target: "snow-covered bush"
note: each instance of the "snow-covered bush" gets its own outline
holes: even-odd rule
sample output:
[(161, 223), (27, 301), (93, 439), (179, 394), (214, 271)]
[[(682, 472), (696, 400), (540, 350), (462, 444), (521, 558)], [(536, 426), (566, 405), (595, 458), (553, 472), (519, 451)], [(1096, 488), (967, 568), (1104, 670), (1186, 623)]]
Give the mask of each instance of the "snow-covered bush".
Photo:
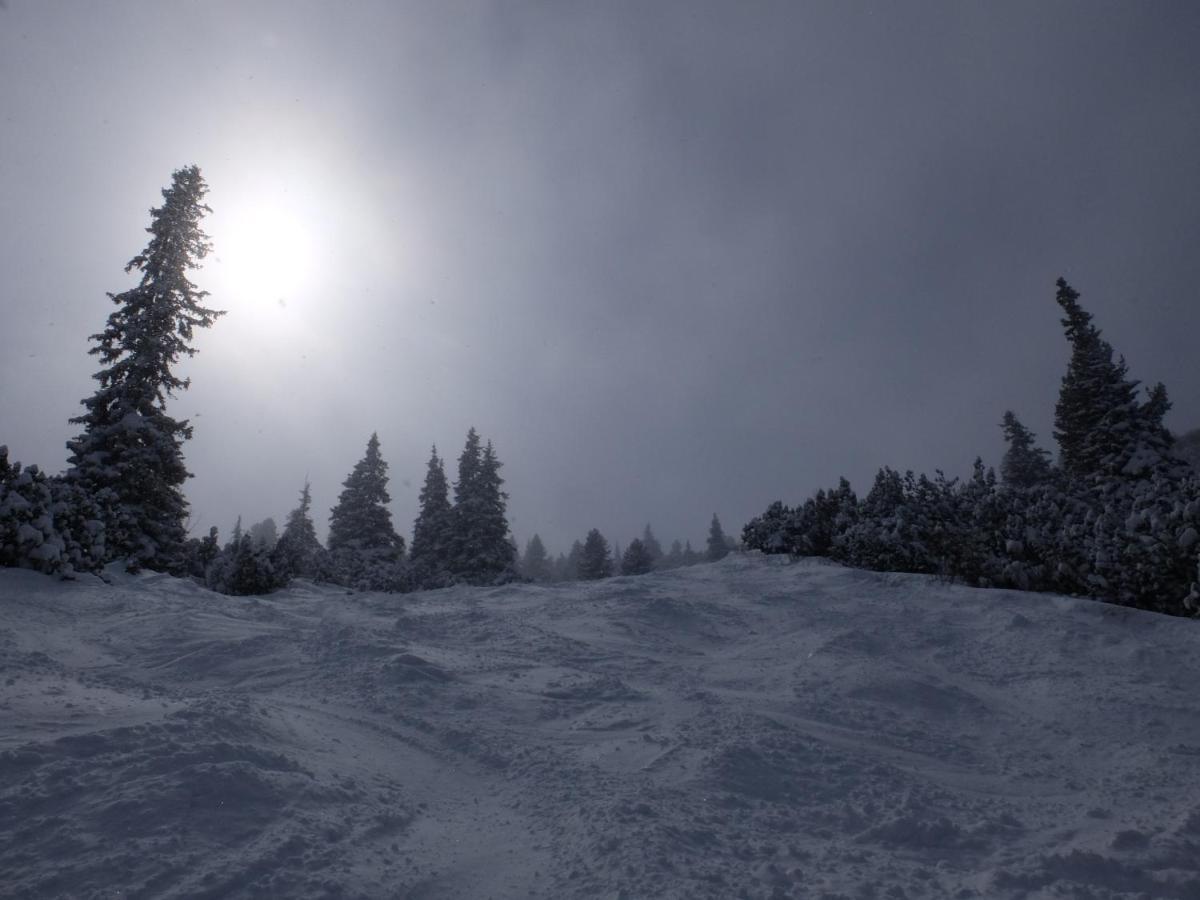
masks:
[(0, 565), (27, 568), (47, 573), (70, 574), (99, 568), (103, 563), (105, 548), (105, 533), (98, 501), (62, 478), (47, 477), (35, 464), (25, 468), (18, 463), (9, 463), (7, 447), (0, 447)]

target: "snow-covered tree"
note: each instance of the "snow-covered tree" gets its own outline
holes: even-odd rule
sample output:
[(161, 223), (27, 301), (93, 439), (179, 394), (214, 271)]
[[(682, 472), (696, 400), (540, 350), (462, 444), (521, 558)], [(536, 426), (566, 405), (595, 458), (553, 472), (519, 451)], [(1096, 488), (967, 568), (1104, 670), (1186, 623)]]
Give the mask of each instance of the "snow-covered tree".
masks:
[(410, 553), (410, 562), (417, 582), (429, 587), (440, 586), (449, 582), (452, 563), (454, 519), (449, 497), (449, 487), (442, 460), (438, 455), (436, 445), (432, 448), (424, 484), (419, 495), (419, 512), (414, 524), (413, 537)]
[(314, 522), (311, 517), (311, 489), (307, 479), (301, 492), (299, 505), (289, 513), (282, 532), (272, 552), (272, 560), (277, 578), (284, 583), (292, 577), (315, 578), (326, 566), (323, 559), (325, 551), (316, 535)]
[(641, 538), (642, 543), (646, 552), (650, 557), (652, 567), (658, 567), (663, 559), (664, 553), (662, 546), (660, 542), (655, 535), (649, 523), (647, 523), (643, 531)]
[(0, 445), (0, 566), (20, 567), (65, 575), (98, 568), (105, 558), (105, 532), (100, 510), (91, 496), (78, 486), (61, 478), (49, 478), (34, 464), (23, 469), (20, 463), (9, 462), (7, 448)]
[(535, 533), (527, 543), (520, 564), (520, 573), (523, 578), (535, 582), (546, 582), (551, 580), (551, 570), (545, 547), (539, 535)]
[(1151, 388), (1145, 401), (1139, 401), (1139, 382), (1127, 377), (1128, 369), (1123, 357), (1114, 358), (1114, 350), (1092, 323), (1092, 315), (1080, 307), (1078, 293), (1061, 278), (1057, 282), (1056, 300), (1065, 315), (1062, 321), (1071, 350), (1067, 373), (1063, 378), (1055, 413), (1055, 435), (1060, 447), (1062, 468), (1072, 477), (1093, 479), (1148, 476), (1152, 471), (1173, 468), (1177, 463), (1171, 455), (1172, 437), (1162, 421), (1170, 406), (1165, 387), (1160, 383)]
[(515, 553), (508, 535), (506, 512), (507, 494), (502, 490), (503, 480), (499, 474), (501, 466), (491, 442), (481, 449), (478, 433), (471, 427), (459, 463), (459, 476), (455, 489), (452, 571), (456, 579), (473, 584), (492, 584), (510, 580), (515, 577)]
[(405, 540), (395, 532), (387, 505), (391, 501), (387, 489), (387, 465), (380, 453), (380, 444), (377, 434), (373, 433), (368, 442), (364, 458), (358, 462), (344, 482), (337, 506), (331, 512), (328, 545), (336, 578), (344, 583), (363, 588), (386, 589), (396, 580), (391, 570), (402, 558), (405, 550)]
[(249, 536), (256, 545), (269, 551), (273, 549), (278, 540), (278, 528), (275, 521), (271, 516), (252, 525), (248, 531)]
[(1035, 446), (1035, 435), (1020, 422), (1012, 411), (1006, 411), (1001, 425), (1008, 446), (1000, 466), (1003, 481), (1006, 486), (1018, 489), (1029, 488), (1046, 482), (1051, 473), (1050, 453)]
[(583, 580), (596, 580), (610, 577), (612, 573), (612, 561), (608, 542), (597, 529), (590, 529), (582, 546), (582, 551), (578, 567), (578, 579)]
[(188, 275), (210, 251), (209, 240), (199, 226), (203, 215), (211, 210), (202, 202), (207, 190), (198, 168), (191, 166), (174, 172), (171, 186), (163, 190), (164, 205), (151, 210), (150, 243), (125, 268), (142, 273), (137, 287), (109, 297), (119, 308), (110, 315), (104, 330), (90, 338), (97, 344), (89, 351), (99, 357), (104, 367), (94, 376), (101, 386), (83, 402), (87, 412), (71, 421), (84, 427), (82, 434), (67, 443), (70, 453), (67, 477), (94, 497), (103, 509), (108, 557), (128, 559), (131, 568), (173, 569), (181, 565), (188, 505), (181, 488), (189, 475), (183, 460), (182, 443), (193, 434), (189, 423), (166, 414), (167, 400), (190, 384), (173, 370), (180, 357), (196, 354), (191, 344), (195, 329), (209, 327), (222, 312), (203, 306), (207, 293), (190, 282)]
[(718, 561), (729, 553), (729, 546), (718, 517), (714, 512), (710, 525), (707, 541), (706, 558), (710, 561)]
[(630, 544), (621, 557), (620, 570), (622, 575), (639, 575), (649, 573), (654, 568), (654, 560), (642, 539), (635, 538)]

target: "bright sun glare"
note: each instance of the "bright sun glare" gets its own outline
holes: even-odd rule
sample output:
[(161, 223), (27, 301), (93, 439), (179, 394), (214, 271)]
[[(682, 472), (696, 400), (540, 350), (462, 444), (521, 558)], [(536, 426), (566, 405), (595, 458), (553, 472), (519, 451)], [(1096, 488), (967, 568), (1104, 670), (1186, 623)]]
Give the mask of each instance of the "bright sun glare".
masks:
[(283, 310), (300, 293), (306, 292), (316, 274), (315, 243), (310, 227), (299, 212), (282, 205), (259, 203), (232, 210), (221, 218), (220, 227), (212, 229), (215, 268), (220, 277), (223, 292), (237, 309), (264, 313), (274, 308)]

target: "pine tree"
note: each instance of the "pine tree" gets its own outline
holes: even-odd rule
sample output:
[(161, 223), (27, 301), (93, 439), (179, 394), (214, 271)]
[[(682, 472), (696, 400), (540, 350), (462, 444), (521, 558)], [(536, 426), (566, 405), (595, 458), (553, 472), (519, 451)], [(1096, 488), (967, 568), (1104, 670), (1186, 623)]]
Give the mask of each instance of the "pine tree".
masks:
[(457, 579), (474, 584), (491, 584), (512, 579), (515, 575), (515, 555), (509, 538), (506, 511), (507, 494), (502, 491), (503, 480), (498, 473), (501, 466), (491, 442), (481, 449), (478, 433), (471, 427), (459, 463), (459, 475), (455, 490), (452, 572)]
[(544, 545), (539, 535), (535, 533), (527, 543), (520, 565), (520, 572), (523, 578), (533, 582), (548, 582), (551, 578), (550, 565)]
[(706, 556), (709, 561), (716, 561), (725, 557), (730, 550), (718, 516), (714, 513), (710, 526), (707, 542)]
[(652, 567), (658, 567), (663, 559), (664, 554), (662, 546), (652, 530), (651, 526), (648, 522), (643, 531), (641, 540), (644, 547), (651, 560)]
[(1172, 437), (1162, 423), (1170, 404), (1163, 384), (1153, 386), (1145, 403), (1138, 401), (1138, 382), (1127, 377), (1128, 369), (1123, 357), (1113, 358), (1114, 350), (1092, 323), (1092, 315), (1079, 306), (1079, 294), (1059, 277), (1056, 301), (1065, 313), (1062, 322), (1072, 352), (1055, 411), (1055, 435), (1060, 447), (1062, 469), (1070, 476), (1101, 480), (1116, 476), (1137, 477), (1175, 465), (1170, 452)]
[(377, 434), (373, 433), (368, 442), (364, 458), (356, 464), (344, 483), (338, 504), (331, 512), (330, 530), (328, 544), (330, 552), (349, 553), (381, 562), (393, 562), (404, 556), (405, 540), (394, 531), (388, 506), (390, 497), (387, 491), (387, 464), (380, 455), (380, 444)]
[(568, 554), (561, 559), (561, 565), (557, 573), (558, 581), (575, 581), (581, 578), (581, 568), (584, 552), (584, 544), (578, 540), (574, 540)]
[(578, 569), (578, 576), (580, 580), (597, 580), (607, 578), (612, 575), (612, 562), (608, 542), (597, 529), (591, 529), (588, 533), (584, 542)]
[(621, 557), (621, 575), (639, 575), (649, 573), (654, 568), (654, 561), (642, 539), (635, 538)]
[(292, 577), (315, 578), (320, 570), (324, 551), (316, 534), (311, 515), (311, 498), (310, 483), (306, 480), (300, 496), (300, 505), (289, 513), (282, 533), (272, 555), (272, 561), (278, 578), (284, 583)]
[(448, 580), (452, 562), (451, 557), (454, 525), (449, 497), (449, 488), (442, 460), (438, 457), (436, 444), (432, 449), (424, 484), (419, 495), (419, 512), (414, 524), (410, 559), (417, 581), (428, 587), (442, 586)]
[(99, 357), (104, 366), (94, 377), (101, 384), (96, 393), (82, 402), (87, 411), (70, 422), (83, 425), (83, 433), (68, 443), (70, 468), (66, 476), (98, 500), (103, 510), (109, 559), (128, 558), (130, 568), (172, 569), (180, 565), (188, 506), (181, 487), (189, 476), (182, 455), (182, 443), (193, 435), (190, 423), (167, 415), (167, 400), (190, 385), (172, 370), (180, 357), (196, 354), (191, 342), (195, 329), (209, 327), (223, 313), (202, 305), (208, 292), (197, 289), (187, 276), (212, 248), (199, 223), (209, 209), (203, 202), (207, 189), (198, 168), (191, 166), (174, 172), (171, 186), (163, 190), (164, 205), (151, 210), (150, 243), (125, 268), (142, 273), (137, 287), (109, 297), (119, 308), (109, 316), (104, 331), (90, 337), (96, 344), (89, 352)]
[(1034, 445), (1035, 435), (1020, 422), (1012, 411), (1006, 411), (1003, 418), (1002, 426), (1008, 447), (1001, 463), (1001, 476), (1006, 486), (1019, 489), (1031, 488), (1044, 483), (1049, 479), (1052, 470), (1048, 452)]
[(269, 551), (273, 550), (278, 540), (278, 526), (272, 517), (267, 518), (251, 526), (248, 532), (255, 545)]

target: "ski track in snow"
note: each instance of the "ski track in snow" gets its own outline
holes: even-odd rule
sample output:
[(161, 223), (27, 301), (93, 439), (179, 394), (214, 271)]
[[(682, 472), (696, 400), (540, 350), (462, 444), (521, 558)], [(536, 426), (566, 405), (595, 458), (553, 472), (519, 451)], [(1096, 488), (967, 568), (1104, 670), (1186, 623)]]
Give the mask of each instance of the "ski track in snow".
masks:
[(867, 573), (825, 563), (735, 555), (718, 564), (588, 584), (445, 590), (404, 596), (357, 594), (307, 584), (257, 600), (224, 597), (154, 574), (61, 582), (21, 571), (0, 570), (0, 895), (15, 897), (170, 897), (633, 898), (1200, 897), (1200, 624), (1058, 596), (964, 589), (924, 577)]

